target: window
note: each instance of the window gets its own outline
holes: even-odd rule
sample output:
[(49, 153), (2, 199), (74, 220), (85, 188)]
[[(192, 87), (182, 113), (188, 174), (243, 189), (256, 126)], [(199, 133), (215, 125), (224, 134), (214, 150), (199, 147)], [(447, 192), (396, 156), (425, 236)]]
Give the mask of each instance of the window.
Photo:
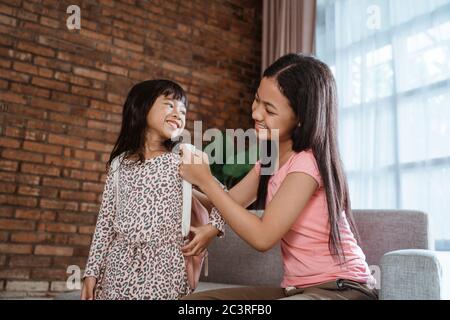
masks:
[(316, 56), (330, 65), (337, 82), (340, 106), (339, 121), (339, 143), (348, 179), (353, 208), (406, 209), (421, 210), (429, 214), (432, 234), (436, 242), (436, 249), (450, 250), (450, 0), (317, 0)]

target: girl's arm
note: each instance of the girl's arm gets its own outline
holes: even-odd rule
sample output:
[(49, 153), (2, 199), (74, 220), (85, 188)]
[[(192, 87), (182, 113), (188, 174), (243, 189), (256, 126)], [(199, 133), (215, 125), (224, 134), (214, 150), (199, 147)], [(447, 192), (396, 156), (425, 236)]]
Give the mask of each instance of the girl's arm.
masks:
[(102, 197), (102, 201), (97, 219), (96, 226), (91, 245), (89, 256), (85, 270), (84, 277), (93, 277), (98, 278), (101, 266), (106, 256), (108, 248), (114, 237), (115, 233), (113, 229), (113, 223), (116, 212), (116, 196), (114, 178), (114, 172), (109, 168)]
[[(228, 193), (232, 199), (240, 205), (246, 208), (256, 200), (257, 195), (257, 191), (259, 180), (259, 174), (254, 166), (241, 181), (228, 191)], [(214, 205), (212, 203), (205, 194), (197, 190), (193, 189), (193, 193), (198, 200), (210, 211)]]
[(262, 218), (252, 214), (231, 198), (217, 183), (212, 176), (207, 162), (208, 159), (206, 155), (197, 151), (193, 153), (183, 149), (184, 158), (183, 163), (180, 168), (180, 173), (185, 179), (198, 186), (205, 194), (220, 212), (227, 223), (238, 235), (256, 249), (260, 251), (264, 251), (268, 250), (276, 244), (288, 231), (296, 220), (298, 216), (314, 193), (319, 186), (315, 178), (305, 173), (299, 172), (293, 172), (289, 173), (282, 183), (272, 200), (268, 205)]
[[(256, 200), (256, 191), (258, 186), (259, 180), (259, 174), (254, 166), (241, 181), (228, 191), (228, 193), (232, 199), (240, 205), (246, 208), (247, 207)], [(194, 189), (193, 188), (193, 193), (196, 198), (205, 206), (210, 214), (210, 221), (211, 225), (215, 227), (219, 232), (219, 236), (222, 237), (224, 233), (225, 222), (219, 211), (214, 208), (213, 210), (213, 205), (206, 195), (203, 193)], [(221, 184), (222, 189), (225, 188)]]
[(287, 175), (274, 197), (265, 209), (264, 214), (261, 218), (251, 213), (235, 201), (225, 192), (218, 185), (214, 180), (207, 177), (199, 186), (213, 203), (227, 223), (238, 235), (250, 245), (259, 251), (266, 251), (273, 247), (289, 230), (318, 187), (318, 184), (315, 179), (304, 173), (294, 172)]

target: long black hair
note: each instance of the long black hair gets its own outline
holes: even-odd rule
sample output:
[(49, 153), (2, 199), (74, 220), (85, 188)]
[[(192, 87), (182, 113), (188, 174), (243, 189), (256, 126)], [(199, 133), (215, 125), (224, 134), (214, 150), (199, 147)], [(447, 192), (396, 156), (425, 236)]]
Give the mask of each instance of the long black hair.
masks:
[[(350, 199), (347, 181), (338, 149), (337, 132), (337, 113), (338, 105), (336, 84), (332, 72), (326, 64), (313, 57), (300, 54), (287, 54), (276, 61), (264, 71), (263, 77), (272, 78), (277, 82), (279, 90), (288, 100), (301, 126), (296, 126), (292, 133), (293, 151), (298, 152), (311, 149), (318, 164), (318, 168), (322, 178), (326, 195), (330, 226), (329, 247), (331, 254), (341, 262), (344, 257), (339, 229), (339, 223), (342, 217), (341, 212), (345, 211), (351, 230), (359, 242), (359, 236), (352, 216)], [(267, 187), (271, 175), (261, 175), (258, 190), (258, 195), (255, 206), (259, 209), (264, 209), (267, 195)]]
[[(144, 152), (146, 131), (147, 127), (147, 115), (156, 100), (160, 96), (168, 96), (172, 95), (174, 99), (181, 101), (188, 108), (188, 102), (186, 94), (182, 87), (178, 84), (172, 81), (163, 79), (157, 79), (155, 80), (149, 80), (141, 82), (133, 86), (129, 92), (123, 108), (121, 129), (118, 138), (110, 155), (107, 167), (111, 165), (112, 160), (123, 153), (125, 153), (125, 157), (136, 155), (138, 156), (138, 162), (145, 162), (145, 157)], [(167, 150), (170, 150), (174, 142), (170, 138), (163, 143)]]

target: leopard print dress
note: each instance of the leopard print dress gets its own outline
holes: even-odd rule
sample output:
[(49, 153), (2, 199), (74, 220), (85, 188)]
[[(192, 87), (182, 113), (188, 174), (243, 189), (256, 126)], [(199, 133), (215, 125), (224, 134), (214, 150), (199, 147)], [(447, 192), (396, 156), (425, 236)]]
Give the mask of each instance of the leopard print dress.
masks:
[[(178, 299), (192, 292), (188, 282), (184, 258), (180, 248), (185, 244), (181, 231), (182, 203), (182, 179), (179, 173), (180, 156), (173, 153), (165, 153), (140, 164), (124, 159), (119, 168), (118, 204), (116, 201), (115, 184), (112, 169), (108, 172), (99, 213), (86, 267), (84, 277), (92, 276), (97, 278), (95, 293), (95, 299)], [(210, 217), (214, 225), (223, 231), (223, 221), (219, 214)]]

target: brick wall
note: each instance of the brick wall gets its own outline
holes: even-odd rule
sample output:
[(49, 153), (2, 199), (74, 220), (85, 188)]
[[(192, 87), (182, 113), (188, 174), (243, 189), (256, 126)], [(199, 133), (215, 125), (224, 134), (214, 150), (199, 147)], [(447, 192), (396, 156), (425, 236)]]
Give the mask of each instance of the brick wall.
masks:
[[(66, 269), (68, 265), (84, 266), (103, 189), (105, 163), (120, 128), (122, 103), (130, 86), (140, 80), (161, 77), (177, 80), (188, 91), (192, 105), (188, 115), (188, 128), (192, 128), (192, 120), (203, 120), (203, 127), (246, 128), (250, 125), (250, 107), (260, 70), (261, 22), (261, 4), (259, 0), (227, 0), (78, 1), (0, 0), (0, 255), (0, 296), (51, 295), (65, 289)], [(67, 8), (71, 3), (81, 6), (81, 30), (66, 29)]]

